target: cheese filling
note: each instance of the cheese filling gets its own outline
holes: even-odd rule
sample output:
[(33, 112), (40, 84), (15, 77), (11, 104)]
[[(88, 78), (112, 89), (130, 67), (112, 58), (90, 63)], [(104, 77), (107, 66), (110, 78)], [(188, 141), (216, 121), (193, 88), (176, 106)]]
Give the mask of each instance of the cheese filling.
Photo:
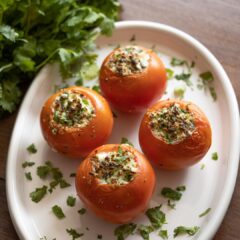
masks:
[(120, 145), (117, 152), (104, 152), (96, 154), (91, 160), (92, 166), (92, 172), (89, 173), (94, 176), (98, 179), (100, 184), (108, 184), (121, 185), (125, 185), (134, 180), (135, 177), (137, 172), (137, 163), (135, 159), (135, 156), (130, 152), (125, 150), (124, 151)]
[(108, 66), (111, 71), (118, 74), (122, 76), (126, 76), (134, 74), (143, 72), (148, 66), (150, 57), (148, 53), (144, 50), (136, 46), (128, 46), (117, 49), (111, 57), (108, 63)]
[(64, 127), (75, 127), (82, 128), (88, 125), (88, 124), (92, 119), (95, 115), (95, 110), (91, 102), (87, 97), (82, 94), (72, 91), (65, 91), (59, 95), (55, 100), (52, 105), (52, 109), (53, 117), (51, 123), (52, 129), (54, 132), (54, 126), (56, 125)]
[(161, 139), (165, 142), (169, 144), (176, 144), (182, 141), (188, 137), (191, 136), (195, 129), (194, 118), (192, 114), (186, 106), (186, 109), (182, 109), (179, 104), (175, 103), (167, 107), (165, 107), (158, 111), (153, 112), (149, 113), (149, 119), (150, 117), (149, 126), (153, 135), (157, 138)]

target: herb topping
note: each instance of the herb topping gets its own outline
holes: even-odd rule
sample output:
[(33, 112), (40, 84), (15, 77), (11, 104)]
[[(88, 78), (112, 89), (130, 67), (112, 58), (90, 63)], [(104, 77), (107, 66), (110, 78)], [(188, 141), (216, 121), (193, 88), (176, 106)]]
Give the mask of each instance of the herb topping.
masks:
[(132, 181), (135, 177), (137, 170), (137, 163), (133, 154), (130, 151), (124, 150), (120, 145), (117, 152), (109, 152), (99, 153), (92, 157), (91, 161), (92, 163), (92, 172), (89, 173), (97, 178), (98, 178), (101, 184), (110, 184), (123, 185), (127, 184)]
[(125, 76), (133, 74), (140, 73), (144, 71), (144, 69), (148, 67), (150, 57), (148, 53), (144, 50), (136, 46), (128, 46), (117, 49), (111, 57), (108, 63), (108, 66), (110, 70), (122, 76)]
[(53, 134), (57, 134), (57, 128), (56, 126), (60, 124), (61, 126), (68, 127), (75, 127), (82, 128), (86, 126), (91, 120), (95, 115), (94, 107), (93, 106), (90, 100), (87, 98), (82, 94), (77, 93), (73, 91), (64, 91), (57, 97), (53, 103), (52, 107), (53, 117), (50, 123), (51, 128)]
[(189, 112), (188, 107), (186, 107), (186, 109), (181, 108), (179, 104), (175, 103), (174, 103), (168, 107), (165, 107), (157, 111), (149, 113), (150, 120), (149, 123), (151, 130), (155, 137), (160, 138), (165, 142), (169, 144), (176, 144), (182, 141), (186, 138), (192, 135), (193, 131), (195, 130), (194, 119), (193, 115)]

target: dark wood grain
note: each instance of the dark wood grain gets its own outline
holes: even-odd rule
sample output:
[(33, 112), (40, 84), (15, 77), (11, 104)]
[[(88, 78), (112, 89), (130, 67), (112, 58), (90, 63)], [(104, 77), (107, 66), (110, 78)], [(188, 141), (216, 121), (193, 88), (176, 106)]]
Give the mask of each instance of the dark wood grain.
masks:
[[(122, 20), (144, 20), (153, 21), (170, 25), (178, 28), (190, 34), (201, 42), (216, 56), (223, 66), (230, 78), (239, 102), (240, 102), (240, 83), (239, 79), (240, 73), (240, 49), (239, 45), (240, 37), (240, 0), (206, 0), (204, 1), (190, 0), (179, 1), (175, 0), (121, 0), (123, 8), (122, 16)], [(0, 240), (17, 240), (18, 238), (13, 228), (7, 208), (5, 190), (5, 167), (9, 143), (11, 134), (15, 120), (17, 114), (15, 114), (0, 121), (0, 200), (1, 204), (0, 213)], [(240, 240), (240, 176), (239, 174), (231, 203), (223, 222), (214, 239), (215, 240)]]

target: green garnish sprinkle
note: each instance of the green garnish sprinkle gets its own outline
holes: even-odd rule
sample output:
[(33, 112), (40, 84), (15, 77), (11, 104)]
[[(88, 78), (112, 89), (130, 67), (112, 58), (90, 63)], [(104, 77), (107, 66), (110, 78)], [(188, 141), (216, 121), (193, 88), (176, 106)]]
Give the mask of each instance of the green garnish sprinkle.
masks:
[(179, 226), (175, 228), (174, 231), (174, 238), (178, 236), (178, 235), (189, 234), (187, 235), (192, 236), (196, 234), (200, 228), (201, 227), (196, 226), (192, 227)]
[(37, 151), (36, 147), (33, 143), (27, 147), (27, 151), (30, 153), (34, 154), (38, 152)]
[(54, 214), (58, 219), (62, 219), (65, 218), (65, 214), (63, 212), (61, 207), (57, 205), (55, 205), (52, 207), (52, 211)]
[(138, 228), (138, 231), (144, 240), (149, 240), (149, 234), (154, 231), (154, 228), (151, 226), (140, 225)]
[(33, 162), (24, 161), (26, 162), (22, 163), (22, 168), (30, 167), (36, 164)]
[(76, 198), (72, 196), (68, 196), (67, 200), (66, 201), (68, 206), (72, 207), (75, 206), (76, 200)]
[(179, 193), (181, 192), (175, 190), (168, 187), (164, 187), (161, 192), (161, 195), (165, 197), (166, 198), (176, 201), (179, 201), (181, 199), (182, 195), (182, 193)]
[(127, 139), (128, 138), (122, 137), (121, 142), (121, 144), (127, 144), (133, 147), (135, 146)]
[(145, 214), (146, 214), (146, 215), (149, 219), (151, 223), (154, 228), (154, 229), (158, 229), (162, 227), (163, 224), (166, 224), (166, 218), (165, 213), (160, 210), (161, 206), (161, 205), (156, 207), (150, 208), (148, 209)]
[(160, 230), (158, 235), (163, 239), (166, 240), (164, 239), (168, 239), (168, 231), (166, 230)]
[(30, 193), (30, 197), (33, 202), (37, 203), (46, 195), (47, 191), (47, 186), (44, 185), (44, 186), (40, 188), (36, 188), (35, 191), (34, 191)]
[(213, 153), (212, 154), (212, 160), (217, 161), (218, 159), (218, 154), (219, 153), (215, 152)]
[(66, 231), (72, 238), (72, 240), (74, 240), (83, 236), (84, 236), (84, 233), (78, 233), (75, 229), (71, 228), (72, 229), (66, 229)]
[(84, 208), (80, 208), (82, 209), (78, 210), (78, 212), (81, 216), (82, 215), (86, 213), (86, 209)]
[(184, 86), (178, 86), (180, 87), (175, 87), (174, 90), (174, 94), (175, 98), (182, 99), (184, 98), (184, 96), (186, 89)]
[(167, 74), (167, 78), (168, 80), (172, 79), (174, 75), (174, 71), (171, 69), (167, 68), (165, 69)]
[(133, 223), (128, 223), (130, 224), (124, 224), (119, 226), (115, 229), (114, 234), (117, 238), (117, 240), (123, 240), (129, 236), (129, 235), (133, 234), (137, 226), (137, 225)]
[(209, 209), (206, 209), (203, 213), (199, 214), (199, 218), (200, 218), (208, 214), (211, 210), (211, 208), (207, 208)]
[(29, 172), (25, 173), (25, 175), (26, 179), (31, 181), (32, 179), (32, 177), (31, 172)]

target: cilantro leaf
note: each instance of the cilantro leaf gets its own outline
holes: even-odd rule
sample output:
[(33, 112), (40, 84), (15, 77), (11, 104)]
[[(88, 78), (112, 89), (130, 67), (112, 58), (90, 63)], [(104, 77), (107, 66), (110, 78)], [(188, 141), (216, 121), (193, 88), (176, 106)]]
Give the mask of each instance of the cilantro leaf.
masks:
[(27, 147), (27, 151), (30, 153), (34, 154), (38, 152), (37, 151), (36, 147), (33, 143)]
[(129, 235), (133, 234), (137, 226), (137, 225), (133, 223), (128, 223), (130, 224), (124, 224), (119, 226), (115, 229), (114, 234), (117, 238), (117, 240), (123, 240), (129, 236)]
[(163, 239), (166, 240), (164, 239), (168, 239), (168, 231), (166, 230), (160, 230), (158, 235)]
[(152, 225), (155, 229), (159, 229), (162, 225), (166, 223), (166, 218), (165, 213), (160, 210), (161, 206), (161, 205), (156, 207), (150, 208), (146, 211), (146, 214), (150, 221)]
[(154, 228), (152, 226), (148, 226), (140, 225), (138, 228), (138, 230), (140, 234), (144, 240), (149, 240), (149, 234), (154, 231)]
[(22, 163), (22, 168), (30, 167), (36, 164), (34, 163), (36, 162), (30, 162), (26, 161)]
[(36, 188), (35, 191), (34, 191), (30, 193), (30, 197), (32, 201), (37, 203), (46, 195), (47, 191), (47, 186), (44, 185), (44, 186), (40, 188)]
[(199, 231), (200, 227), (196, 226), (192, 227), (179, 226), (175, 228), (174, 231), (174, 238), (178, 236), (178, 235), (189, 234), (187, 235), (192, 236), (194, 235)]
[(65, 214), (63, 212), (61, 207), (57, 205), (55, 205), (52, 207), (52, 211), (54, 214), (58, 219), (62, 219), (65, 218)]
[(76, 200), (76, 198), (72, 196), (68, 196), (67, 201), (67, 205), (71, 207), (75, 206)]
[(32, 179), (32, 177), (31, 172), (29, 172), (25, 173), (25, 175), (26, 179), (31, 181)]
[(84, 234), (83, 233), (79, 233), (74, 229), (70, 228), (72, 229), (66, 229), (66, 231), (72, 238), (72, 240), (74, 240), (83, 236)]
[(84, 208), (80, 208), (82, 209), (78, 210), (78, 212), (81, 216), (82, 215), (86, 213), (86, 209)]
[(164, 197), (172, 200), (177, 201), (181, 199), (182, 195), (181, 193), (168, 187), (164, 187), (161, 192), (162, 196), (164, 196)]
[(215, 152), (213, 153), (212, 154), (212, 160), (217, 161), (218, 159), (218, 154), (219, 153)]

